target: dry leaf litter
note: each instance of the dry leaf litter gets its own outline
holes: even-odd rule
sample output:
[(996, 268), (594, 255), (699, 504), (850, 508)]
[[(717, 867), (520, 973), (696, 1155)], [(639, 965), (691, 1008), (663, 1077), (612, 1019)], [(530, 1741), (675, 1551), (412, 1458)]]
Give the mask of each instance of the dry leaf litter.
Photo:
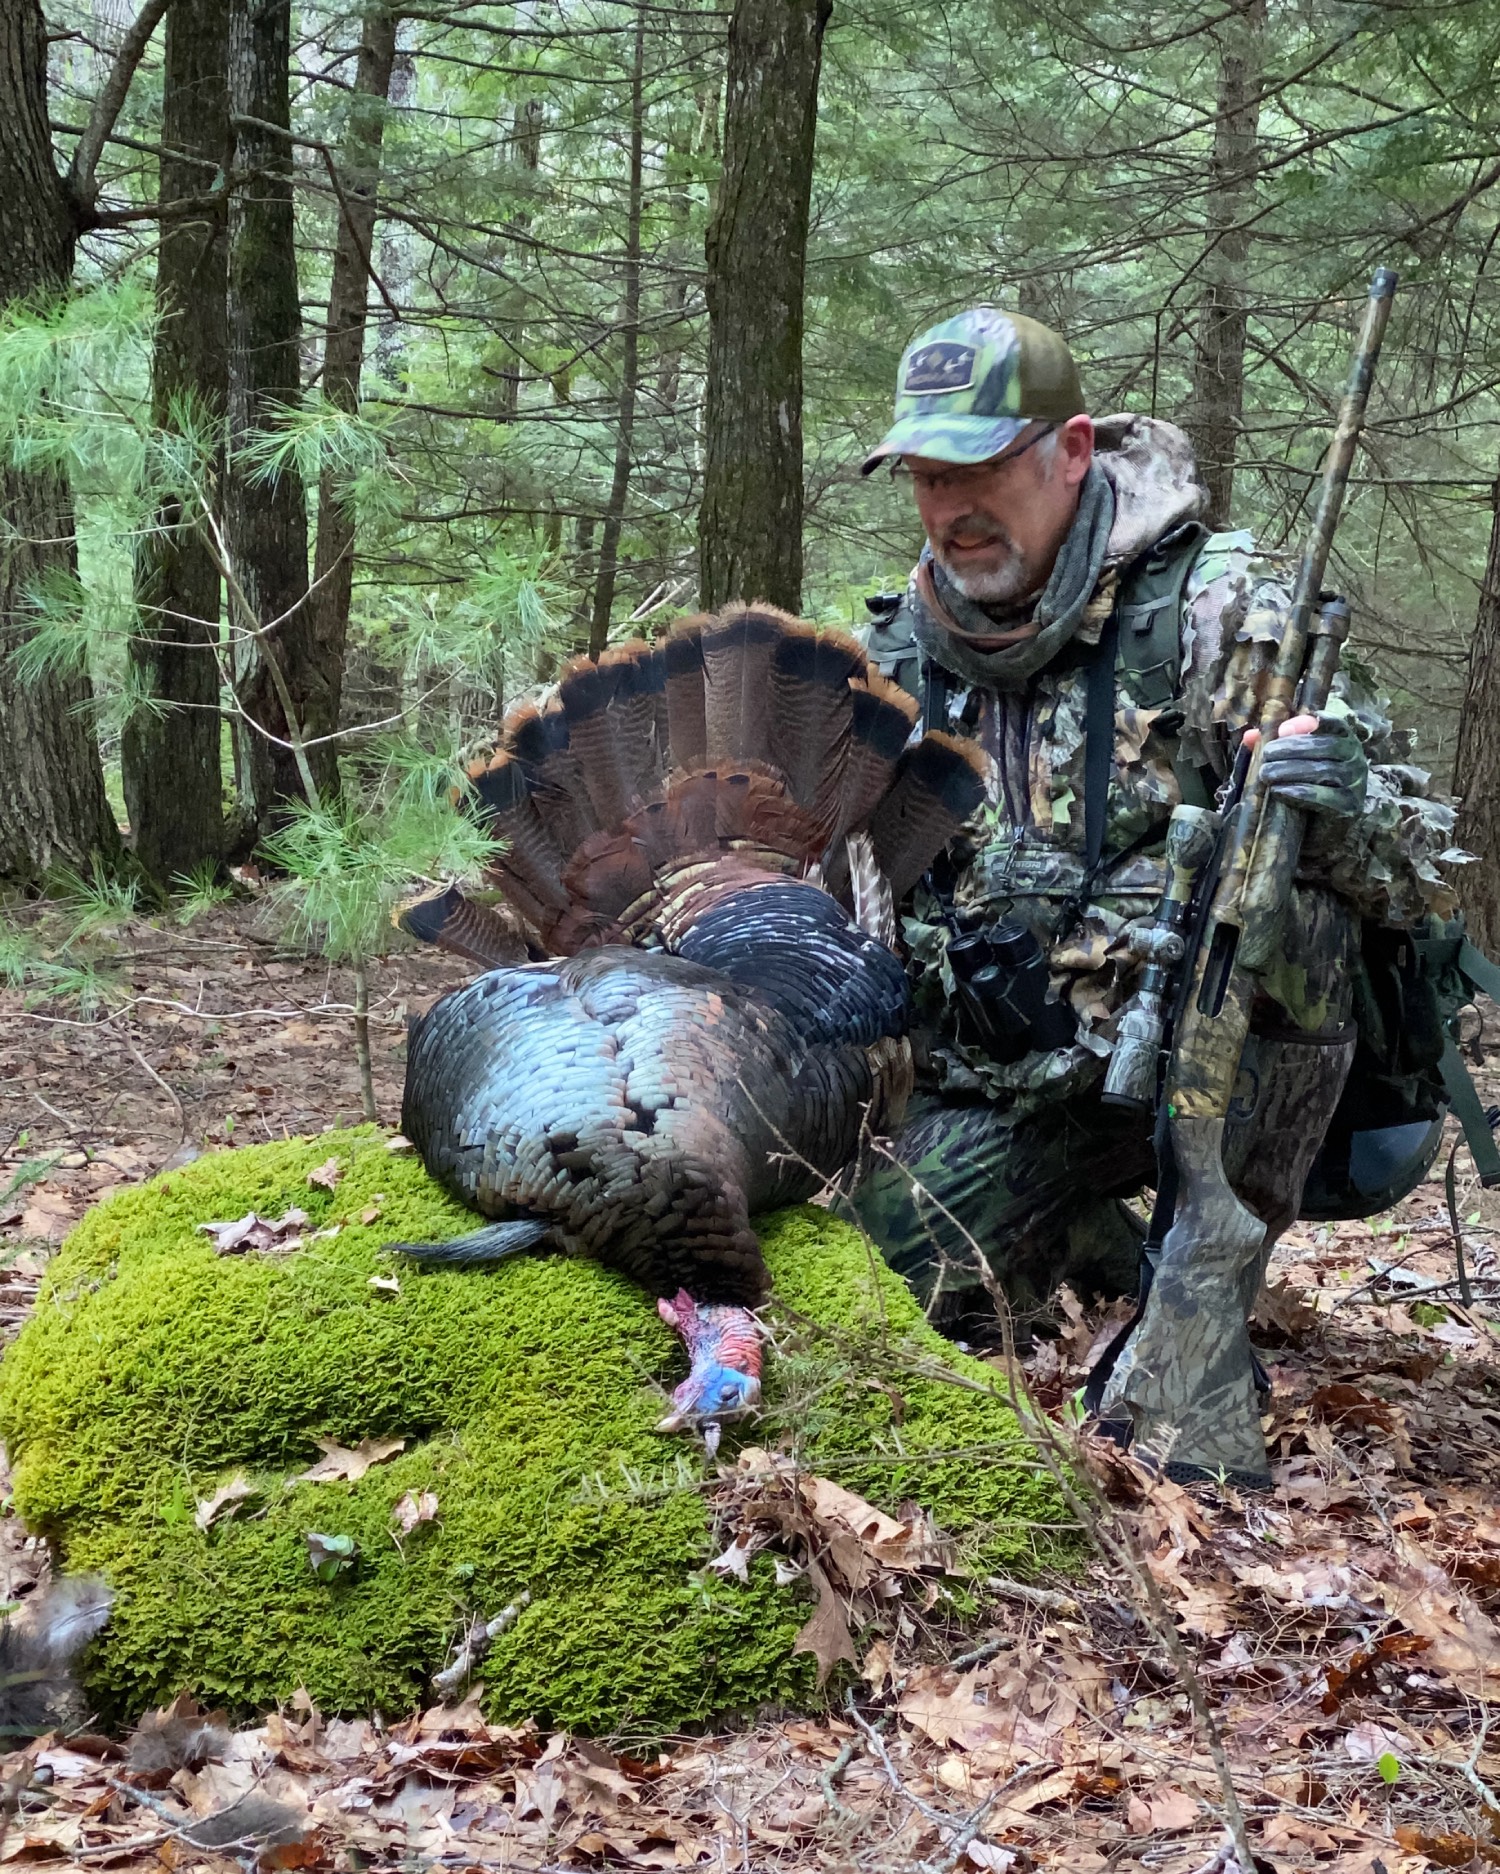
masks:
[[(730, 1736), (591, 1740), (486, 1724), (477, 1710), (485, 1644), (516, 1607), (456, 1636), (445, 1681), (452, 1700), (394, 1725), (319, 1715), (306, 1700), (237, 1729), (184, 1696), (125, 1738), (50, 1735), (0, 1758), (0, 1865), (136, 1869), (760, 1869), (1233, 1873), (1221, 1777), (1154, 1615), (1124, 1568), (1095, 1560), (1074, 1581), (965, 1583), (985, 1611), (956, 1642), (938, 1590), (953, 1560), (941, 1532), (917, 1514), (890, 1517), (779, 1453), (750, 1448), (722, 1467), (718, 1499), (724, 1546), (711, 1565), (733, 1575), (762, 1547), (808, 1586), (803, 1643), (830, 1677), (829, 1716), (767, 1719)], [(1089, 1472), (1109, 1534), (1133, 1547), (1176, 1626), (1228, 1760), (1258, 1873), (1393, 1874), (1500, 1864), (1500, 1204), (1459, 1179), (1470, 1303), (1461, 1301), (1440, 1178), (1386, 1219), (1289, 1233), (1260, 1302), (1256, 1334), (1275, 1384), (1269, 1425), (1277, 1488), (1267, 1497), (1152, 1481), (1111, 1448), (1090, 1450)], [(0, 1192), (0, 1278), (0, 1328), (8, 1337), (26, 1314), (50, 1249), (91, 1202), (201, 1150), (334, 1126), (358, 1110), (346, 981), (323, 963), (283, 954), (239, 904), (196, 921), (191, 936), (135, 921), (124, 935), (124, 1001), (94, 1017), (0, 992)], [(398, 1110), (404, 1019), (460, 977), (448, 960), (403, 956), (379, 967), (373, 991), (377, 1089), (387, 1118)], [(1024, 1363), (1033, 1398), (1057, 1421), (1120, 1315), (1065, 1294), (1061, 1335), (1037, 1342)], [(0, 1524), (0, 1594), (14, 1604), (46, 1581), (46, 1555), (7, 1512)], [(213, 1225), (222, 1253), (284, 1254), (305, 1220), (296, 1213)], [(349, 1479), (394, 1453), (394, 1440), (347, 1449), (328, 1442), (308, 1478)], [(252, 1487), (237, 1476), (196, 1507), (201, 1526), (242, 1511)], [(395, 1506), (393, 1541), (442, 1514), (427, 1492)], [(331, 1158), (309, 1180), (332, 1188), (341, 1172)]]

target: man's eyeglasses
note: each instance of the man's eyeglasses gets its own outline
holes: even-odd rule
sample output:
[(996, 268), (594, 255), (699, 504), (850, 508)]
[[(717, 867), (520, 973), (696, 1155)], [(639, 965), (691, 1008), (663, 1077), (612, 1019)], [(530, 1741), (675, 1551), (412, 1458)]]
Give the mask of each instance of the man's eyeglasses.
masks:
[(1018, 459), (1056, 430), (1056, 424), (1046, 424), (1023, 441), (1019, 446), (986, 461), (938, 471), (913, 470), (899, 457), (891, 458), (890, 471), (893, 480), (909, 481), (915, 489), (925, 493), (979, 486), (986, 483), (999, 471)]

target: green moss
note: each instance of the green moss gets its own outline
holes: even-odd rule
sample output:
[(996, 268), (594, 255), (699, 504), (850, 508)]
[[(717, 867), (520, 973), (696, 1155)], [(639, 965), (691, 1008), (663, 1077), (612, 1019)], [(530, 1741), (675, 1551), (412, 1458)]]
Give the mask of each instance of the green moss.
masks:
[[(641, 1290), (592, 1264), (526, 1257), (497, 1270), (422, 1272), (383, 1253), (385, 1240), (436, 1240), (473, 1226), (412, 1158), (392, 1156), (371, 1129), (212, 1156), (99, 1206), (63, 1246), (38, 1309), (0, 1368), (0, 1418), (21, 1513), (55, 1542), (68, 1569), (100, 1568), (118, 1590), (115, 1618), (90, 1655), (91, 1690), (109, 1716), (124, 1718), (186, 1686), (243, 1710), (307, 1689), (324, 1710), (407, 1710), (419, 1701), (467, 1614), (496, 1611), (526, 1589), (533, 1600), (483, 1670), (490, 1713), (589, 1729), (667, 1730), (780, 1702), (813, 1702), (811, 1661), (790, 1651), (808, 1603), (759, 1562), (748, 1587), (702, 1576), (711, 1541), (701, 1450), (651, 1431), (684, 1357)], [(745, 1437), (788, 1446), (887, 1507), (915, 1497), (991, 1566), (1025, 1567), (1057, 1504), (1026, 1464), (1016, 1424), (994, 1397), (921, 1375), (937, 1359), (988, 1386), (990, 1370), (953, 1353), (853, 1229), (806, 1207), (766, 1220), (763, 1238), (778, 1290), (778, 1347), (769, 1360), (768, 1413)], [(286, 1257), (218, 1257), (198, 1224), (298, 1204), (311, 1214), (310, 1232), (340, 1226)], [(403, 1436), (408, 1448), (356, 1484), (292, 1485), (289, 1478), (317, 1458), (316, 1438)], [(261, 1493), (240, 1517), (197, 1529), (194, 1504), (239, 1469)], [(308, 1531), (354, 1536), (358, 1559), (332, 1584), (315, 1580), (305, 1550)], [(441, 1517), (396, 1542), (391, 1510), (405, 1492), (435, 1491)], [(333, 1193), (307, 1185), (307, 1172), (333, 1154), (345, 1172)], [(370, 1285), (395, 1269), (399, 1295)]]

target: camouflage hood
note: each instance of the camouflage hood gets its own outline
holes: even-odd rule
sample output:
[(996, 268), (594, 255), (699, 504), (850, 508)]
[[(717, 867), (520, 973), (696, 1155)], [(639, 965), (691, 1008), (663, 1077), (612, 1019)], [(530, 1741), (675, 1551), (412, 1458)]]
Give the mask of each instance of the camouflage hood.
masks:
[(1110, 482), (1115, 494), (1114, 518), (1105, 552), (1105, 569), (1126, 565), (1184, 522), (1204, 519), (1209, 509), (1209, 494), (1199, 480), (1191, 444), (1181, 428), (1162, 419), (1118, 413), (1098, 420), (1095, 425), (1096, 463)]
[(1044, 668), (1075, 638), (1104, 582), (1182, 522), (1203, 517), (1208, 505), (1187, 437), (1173, 424), (1152, 418), (1117, 414), (1095, 423), (1096, 453), (1081, 492), (1077, 519), (1059, 551), (1056, 564), (1030, 615), (1034, 627), (1028, 635), (999, 649), (979, 650), (969, 639), (1014, 630), (1018, 620), (1014, 611), (1002, 617), (960, 594), (925, 546), (908, 594), (916, 639), (926, 653), (966, 683), (994, 689), (1018, 689)]

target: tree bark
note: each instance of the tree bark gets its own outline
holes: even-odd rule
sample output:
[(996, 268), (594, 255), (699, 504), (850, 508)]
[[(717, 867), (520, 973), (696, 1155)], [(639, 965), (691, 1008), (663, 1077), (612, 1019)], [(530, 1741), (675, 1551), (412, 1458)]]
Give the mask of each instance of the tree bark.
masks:
[(1493, 521), (1469, 662), (1455, 761), (1454, 787), (1461, 800), (1456, 837), (1460, 845), (1477, 855), (1478, 863), (1458, 869), (1460, 897), (1474, 941), (1493, 955), (1500, 947), (1500, 737), (1495, 726), (1500, 723), (1500, 478), (1492, 486)]
[(1252, 236), (1246, 222), (1253, 201), (1259, 165), (1258, 132), (1263, 69), (1266, 0), (1232, 0), (1233, 11), (1220, 28), (1220, 62), (1214, 144), (1206, 219), (1207, 249), (1203, 263), (1203, 295), (1199, 303), (1193, 375), (1186, 426), (1195, 447), (1200, 475), (1211, 496), (1211, 515), (1217, 524), (1226, 525), (1230, 517), (1237, 445), (1243, 422), (1244, 360), (1247, 324), (1245, 283)]
[(802, 364), (805, 268), (822, 39), (832, 0), (736, 0), (729, 31), (722, 179), (706, 239), (706, 291), (710, 325), (705, 405), (706, 461), (699, 525), (700, 605), (713, 609), (735, 598), (767, 600), (793, 611), (800, 607), (802, 578)]
[(594, 589), (589, 639), (589, 655), (597, 659), (606, 648), (615, 591), (619, 546), (628, 495), (639, 380), (644, 101), (643, 96), (645, 5), (637, 9), (632, 70), (627, 221), (623, 262), (622, 355), (615, 458), (611, 489), (603, 519), (597, 579)]
[[(51, 672), (23, 681), (14, 656), (34, 633), (33, 593), (48, 580), (77, 574), (70, 490), (64, 477), (53, 471), (14, 467), (0, 457), (0, 492), (4, 502), (0, 541), (0, 834), (0, 879), (33, 886), (57, 863), (86, 870), (95, 863), (112, 867), (120, 856), (119, 836), (105, 793), (92, 711), (92, 686), (87, 673)], [(66, 291), (72, 275), (78, 208), (54, 165), (48, 123), (46, 28), (37, 0), (8, 0), (0, 9), (0, 201), (5, 207), (5, 238), (0, 243), (0, 306), (21, 298), (54, 296)]]
[[(221, 463), (215, 462), (208, 489), (186, 489), (164, 503), (137, 556), (135, 585), (140, 628), (129, 644), (129, 659), (140, 691), (164, 707), (139, 709), (128, 719), (121, 739), (122, 780), (136, 854), (144, 869), (162, 883), (219, 859), (224, 849), (219, 705), (220, 575), (201, 524), (200, 501), (217, 502)], [(216, 431), (223, 423), (227, 390), (227, 233), (224, 211), (219, 209), (163, 219), (156, 280), (158, 319), (152, 382), (153, 422), (163, 430), (174, 426), (176, 406), (185, 398), (201, 426)], [(227, 85), (228, 0), (176, 0), (166, 27), (160, 204), (203, 196), (231, 159)]]
[[(351, 415), (359, 408), (384, 123), (396, 48), (398, 17), (392, 10), (374, 10), (365, 16), (352, 102), (339, 169), (343, 199), (331, 279), (322, 384), (328, 401)], [(318, 666), (327, 674), (333, 720), (337, 722), (341, 707), (343, 670), (351, 605), (356, 517), (354, 501), (332, 469), (325, 467), (320, 474), (313, 592), (309, 600), (311, 631)]]
[[(242, 645), (236, 686), (239, 706), (256, 727), (244, 732), (256, 823), (263, 829), (274, 823), (283, 802), (304, 796), (280, 689), (265, 666), (265, 657), (276, 655), (305, 740), (326, 736), (336, 727), (337, 680), (320, 661), (308, 603), (308, 531), (305, 493), (300, 475), (288, 464), (272, 479), (256, 473), (246, 452), (300, 401), (300, 316), (295, 255), (289, 96), (290, 0), (230, 0), (228, 85), (235, 144), (235, 182), (228, 211), (229, 457), (226, 474), (225, 533), (238, 594), (230, 606), (230, 622), (243, 631), (247, 620), (234, 616), (241, 599), (269, 639), (253, 651)], [(338, 779), (333, 744), (325, 742), (307, 751), (321, 792), (333, 793)]]

